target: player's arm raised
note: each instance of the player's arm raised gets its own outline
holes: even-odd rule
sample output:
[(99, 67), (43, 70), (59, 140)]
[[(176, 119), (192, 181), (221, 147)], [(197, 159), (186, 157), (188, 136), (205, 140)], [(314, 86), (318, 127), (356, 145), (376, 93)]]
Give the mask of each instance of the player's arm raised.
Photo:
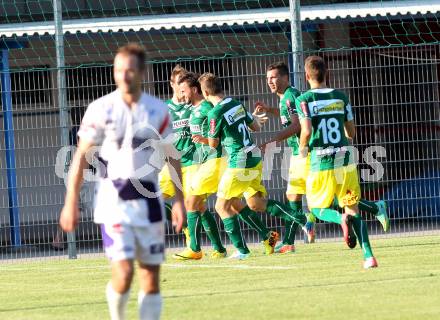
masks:
[(249, 129), (255, 132), (256, 132), (260, 131), (261, 127), (261, 124), (260, 124), (255, 120), (253, 121), (249, 124), (248, 125)]
[(279, 108), (271, 107), (267, 105), (264, 102), (258, 101), (254, 104), (255, 109), (254, 113), (265, 113), (279, 118), (280, 114)]
[(247, 126), (251, 131), (256, 132), (260, 131), (262, 126), (263, 126), (267, 119), (268, 118), (264, 115), (260, 115), (262, 114), (256, 115), (255, 112), (252, 114), (248, 113), (250, 112), (245, 111), (246, 113), (245, 117), (245, 121)]
[(260, 148), (264, 151), (266, 145), (273, 142), (280, 142), (287, 139), (292, 136), (295, 135), (299, 134), (301, 131), (301, 126), (297, 115), (295, 114), (291, 116), (291, 124), (280, 131), (271, 139), (260, 145)]

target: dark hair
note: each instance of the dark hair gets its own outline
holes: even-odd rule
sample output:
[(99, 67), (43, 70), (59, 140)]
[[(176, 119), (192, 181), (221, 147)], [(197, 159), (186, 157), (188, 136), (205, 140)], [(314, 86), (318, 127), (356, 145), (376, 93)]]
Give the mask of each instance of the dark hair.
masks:
[(324, 82), (327, 70), (324, 60), (321, 57), (317, 56), (310, 56), (306, 58), (305, 63), (305, 70), (311, 79), (319, 82), (320, 83)]
[(269, 66), (268, 66), (266, 71), (277, 70), (280, 75), (283, 76), (289, 76), (289, 69), (286, 63), (281, 61), (270, 64)]
[(193, 72), (186, 72), (186, 73), (182, 75), (179, 79), (178, 83), (179, 85), (182, 83), (186, 82), (190, 88), (196, 87), (199, 94), (201, 94), (202, 93), (200, 84), (198, 80), (200, 76), (200, 75)]
[(129, 43), (117, 49), (117, 54), (128, 55), (134, 56), (136, 57), (138, 61), (138, 65), (140, 70), (144, 72), (145, 68), (146, 53), (144, 49), (140, 44), (136, 43)]
[(203, 90), (208, 92), (209, 95), (215, 95), (223, 93), (223, 88), (220, 79), (213, 74), (211, 73), (204, 73), (204, 74), (200, 76), (198, 80)]

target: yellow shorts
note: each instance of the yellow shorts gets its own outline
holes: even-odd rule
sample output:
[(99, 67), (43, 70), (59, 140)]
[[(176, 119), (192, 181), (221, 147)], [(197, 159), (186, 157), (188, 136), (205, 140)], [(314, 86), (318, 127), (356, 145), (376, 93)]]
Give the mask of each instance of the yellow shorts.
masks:
[[(175, 193), (174, 185), (173, 184), (167, 163), (160, 172), (159, 175), (159, 186), (164, 198), (170, 198), (174, 197)], [(198, 169), (199, 165), (192, 165), (190, 166), (182, 167), (182, 183), (184, 197), (188, 194), (190, 187), (191, 178)]]
[(287, 195), (291, 194), (302, 195), (306, 194), (306, 184), (307, 180), (310, 170), (310, 154), (305, 158), (298, 156), (291, 156), (290, 160), (289, 173), (289, 181), (288, 186), (286, 192)]
[(351, 165), (329, 170), (310, 172), (307, 181), (307, 200), (309, 208), (328, 208), (333, 203), (335, 195), (340, 207), (355, 205), (359, 202), (361, 194), (357, 170), (357, 166), (353, 164)]
[(198, 169), (191, 178), (190, 185), (188, 192), (189, 195), (197, 196), (214, 194), (218, 191), (218, 187), (222, 176), (227, 166), (227, 158), (215, 158), (211, 159), (200, 165)]
[(252, 168), (226, 168), (226, 169), (220, 181), (218, 188), (217, 197), (219, 198), (228, 200), (232, 198), (242, 198), (243, 196), (247, 199), (259, 192), (264, 196), (268, 193), (262, 183), (262, 161), (259, 164)]

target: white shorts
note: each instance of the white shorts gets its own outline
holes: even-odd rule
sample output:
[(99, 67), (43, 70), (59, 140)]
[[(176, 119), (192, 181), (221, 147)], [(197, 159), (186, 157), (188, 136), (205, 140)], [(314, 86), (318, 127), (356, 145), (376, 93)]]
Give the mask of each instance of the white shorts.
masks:
[(141, 263), (147, 265), (159, 265), (164, 261), (165, 235), (165, 227), (163, 222), (152, 223), (148, 226), (139, 226), (137, 227), (123, 224), (107, 225), (101, 224), (102, 238), (106, 254), (111, 261), (130, 260), (136, 259)]

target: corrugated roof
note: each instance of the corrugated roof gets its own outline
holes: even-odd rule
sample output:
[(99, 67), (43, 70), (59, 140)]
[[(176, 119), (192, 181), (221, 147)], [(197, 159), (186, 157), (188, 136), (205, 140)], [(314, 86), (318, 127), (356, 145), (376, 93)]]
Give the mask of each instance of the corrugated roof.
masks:
[[(108, 32), (151, 30), (188, 28), (195, 27), (209, 27), (227, 25), (243, 25), (243, 24), (284, 22), (289, 20), (289, 8), (271, 8), (265, 9), (191, 13), (187, 14), (169, 14), (150, 16), (137, 16), (89, 19), (63, 20), (63, 29), (65, 33)], [(335, 4), (306, 6), (301, 7), (301, 17), (302, 21), (310, 20), (347, 19), (382, 16), (409, 15), (433, 13), (440, 13), (440, 0), (426, 0), (422, 2), (411, 0)], [(0, 36), (7, 37), (16, 36), (54, 34), (55, 30), (53, 21), (41, 22), (19, 23), (0, 25)]]

